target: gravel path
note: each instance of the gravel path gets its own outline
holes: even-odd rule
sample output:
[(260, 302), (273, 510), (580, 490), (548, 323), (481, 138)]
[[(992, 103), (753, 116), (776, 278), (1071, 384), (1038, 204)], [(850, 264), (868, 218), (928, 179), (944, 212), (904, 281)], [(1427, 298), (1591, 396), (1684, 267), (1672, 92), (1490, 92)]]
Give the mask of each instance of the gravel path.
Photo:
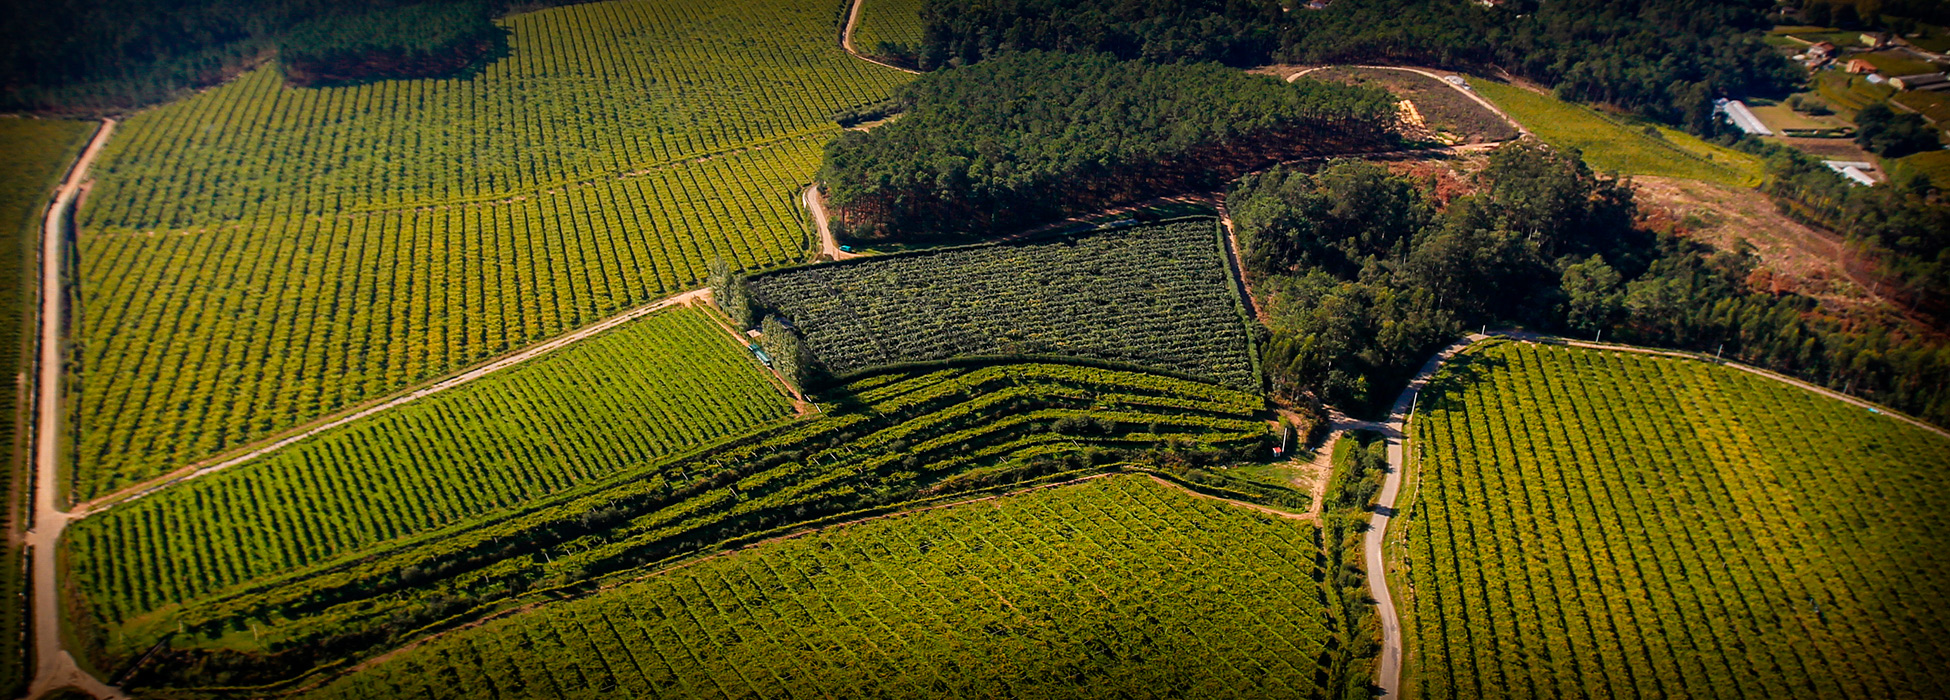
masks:
[(860, 17), (864, 0), (854, 0), (851, 4), (846, 25), (841, 36), (841, 45), (843, 49), (857, 58), (871, 63), (903, 72), (918, 75), (919, 71), (906, 68), (881, 61), (862, 54), (855, 49), (852, 38)]
[(69, 223), (66, 217), (82, 188), (89, 167), (113, 132), (116, 121), (105, 120), (56, 192), (44, 218), (41, 263), (39, 337), (34, 438), (32, 524), (25, 540), (31, 552), (32, 645), (36, 666), (27, 697), (37, 697), (66, 686), (76, 686), (97, 697), (114, 699), (126, 696), (81, 669), (65, 647), (61, 635), (61, 599), (58, 579), (57, 542), (66, 525), (76, 516), (58, 508), (60, 447), (62, 408), (63, 350), (62, 337), (67, 319), (67, 296), (63, 284)]

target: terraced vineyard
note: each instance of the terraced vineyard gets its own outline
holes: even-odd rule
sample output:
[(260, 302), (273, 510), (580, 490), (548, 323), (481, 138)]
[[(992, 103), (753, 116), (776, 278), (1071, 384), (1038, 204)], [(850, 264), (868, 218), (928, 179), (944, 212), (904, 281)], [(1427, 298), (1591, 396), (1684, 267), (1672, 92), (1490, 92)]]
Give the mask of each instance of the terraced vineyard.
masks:
[(549, 9), (507, 19), (512, 51), (469, 77), (311, 89), (286, 88), (268, 66), (193, 98), (133, 115), (111, 141), (82, 214), (73, 411), (76, 497), (92, 498), (259, 437), (695, 285), (713, 256), (753, 269), (804, 259), (812, 232), (794, 198), (817, 170), (822, 142), (838, 131), (832, 113), (884, 98), (906, 76), (853, 58), (834, 46), (835, 4), (813, 0), (746, 0), (722, 3), (616, 0)]
[(890, 55), (883, 45), (897, 45), (910, 54), (919, 50), (924, 38), (924, 26), (919, 16), (923, 0), (857, 0), (865, 3), (860, 12), (860, 18), (853, 36), (855, 49), (871, 55)]
[(1412, 427), (1421, 482), (1404, 527), (1410, 676), (1419, 680), (1418, 697), (1942, 697), (1950, 680), (1950, 568), (1938, 554), (1950, 546), (1950, 521), (1941, 505), (1950, 495), (1950, 440), (1854, 406), (1746, 373), (1701, 362), (1601, 351), (1507, 343), (1476, 349), (1442, 371)]
[(551, 605), (432, 640), (305, 697), (336, 698), (766, 697), (1098, 697), (1325, 696), (1315, 677), (1325, 672), (1335, 625), (1322, 605), (1313, 526), (1195, 497), (1139, 476), (1120, 476), (858, 524), (772, 543), (648, 577), (584, 599)]
[(0, 416), (0, 491), (0, 602), (0, 647), (0, 694), (14, 696), (25, 690), (24, 606), (13, 604), (24, 596), (26, 562), (20, 547), (20, 533), (28, 527), (25, 495), (30, 487), (26, 467), (30, 452), (22, 409), (31, 404), (21, 381), (30, 370), (34, 339), (26, 312), (34, 306), (41, 215), (65, 170), (90, 137), (94, 125), (83, 122), (30, 119), (0, 119)]
[(575, 486), (669, 458), (788, 416), (792, 406), (724, 327), (697, 310), (678, 308), (646, 317), (508, 371), (346, 425), (267, 457), (189, 481), (83, 520), (68, 534), (74, 574), (99, 622), (115, 625), (257, 581), (358, 555), (379, 546), (501, 513)]
[[(114, 527), (90, 517), (76, 539), (78, 575), (93, 606), (120, 616), (95, 641), (98, 667), (126, 668), (165, 634), (170, 641), (125, 687), (178, 689), (281, 682), (322, 664), (404, 643), (433, 630), (608, 575), (827, 517), (901, 509), (919, 499), (942, 498), (1052, 473), (1096, 470), (1119, 459), (1144, 458), (1182, 465), (1189, 478), (1212, 481), (1223, 491), (1304, 509), (1307, 496), (1289, 489), (1234, 482), (1199, 468), (1263, 451), (1271, 435), (1261, 396), (1142, 373), (1053, 364), (1014, 364), (877, 375), (827, 393), (819, 417), (760, 430), (692, 454), (631, 460), (603, 439), (557, 439), (560, 462), (613, 464), (597, 475), (547, 497), (533, 497), (503, 515), (463, 518), (465, 483), (431, 507), (438, 515), (407, 517), (383, 497), (346, 509), (347, 493), (292, 490), (264, 510), (272, 512), (359, 512), (361, 516), (302, 520), (335, 529), (365, 528), (364, 511), (427, 527), (417, 534), (283, 569), (252, 564), (258, 558), (305, 551), (301, 543), (328, 536), (302, 527), (279, 530), (203, 509), (214, 544), (182, 541), (186, 555), (168, 549), (173, 540), (152, 517), (124, 516)], [(159, 583), (176, 572), (182, 556), (212, 583)], [(221, 587), (223, 567), (269, 573)], [(233, 488), (230, 503), (266, 487), (264, 474)], [(217, 502), (183, 488), (177, 508)], [(171, 597), (184, 605), (147, 609), (131, 601)], [(171, 586), (199, 587), (208, 592), (190, 600)], [(261, 554), (244, 546), (267, 542)], [(580, 403), (557, 403), (584, 412)]]
[(753, 285), (764, 304), (794, 322), (815, 354), (831, 372), (843, 376), (879, 366), (971, 356), (1061, 355), (1113, 361), (1184, 374), (1254, 390), (1259, 381), (1241, 307), (1213, 219), (1198, 219), (1062, 239), (949, 249), (801, 268), (754, 278)]

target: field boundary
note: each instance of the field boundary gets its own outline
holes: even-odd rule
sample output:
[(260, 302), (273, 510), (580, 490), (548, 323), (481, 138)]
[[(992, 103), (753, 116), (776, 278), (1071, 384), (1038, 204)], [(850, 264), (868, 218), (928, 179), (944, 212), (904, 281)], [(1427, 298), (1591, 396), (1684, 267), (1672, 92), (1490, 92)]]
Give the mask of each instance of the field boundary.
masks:
[(462, 386), (662, 310), (709, 298), (709, 289), (696, 289), (630, 309), (597, 322), (418, 386), (365, 402), (233, 449), (228, 456), (219, 455), (181, 468), (157, 478), (93, 499), (78, 506), (70, 517), (80, 519), (118, 504), (136, 500), (176, 484), (248, 462), (350, 422)]

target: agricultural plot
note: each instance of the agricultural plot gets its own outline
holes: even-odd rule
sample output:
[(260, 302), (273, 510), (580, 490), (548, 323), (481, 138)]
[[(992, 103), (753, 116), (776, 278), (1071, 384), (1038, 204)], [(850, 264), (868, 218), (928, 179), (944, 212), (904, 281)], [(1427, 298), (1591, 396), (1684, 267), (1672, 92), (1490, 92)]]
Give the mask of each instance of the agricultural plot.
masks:
[(262, 579), (357, 555), (380, 545), (498, 513), (576, 486), (694, 449), (790, 415), (790, 400), (768, 382), (755, 360), (702, 311), (680, 308), (655, 314), (496, 375), (335, 429), (265, 458), (177, 484), (157, 494), (121, 504), (81, 521), (67, 534), (75, 578), (99, 621), (111, 625)]
[[(818, 417), (757, 430), (692, 453), (628, 463), (609, 458), (608, 439), (560, 440), (563, 462), (602, 461), (613, 469), (555, 494), (470, 520), (395, 514), (406, 509), (383, 498), (358, 506), (385, 518), (450, 524), (322, 561), (223, 587), (168, 581), (171, 538), (146, 518), (80, 522), (73, 554), (89, 603), (124, 618), (100, 626), (89, 650), (97, 667), (128, 668), (163, 637), (170, 641), (122, 687), (196, 694), (195, 687), (280, 684), (325, 664), (366, 656), (467, 619), (588, 586), (587, 581), (723, 546), (762, 539), (782, 528), (849, 514), (905, 509), (918, 500), (940, 499), (1056, 473), (1091, 473), (1119, 460), (1170, 453), (1188, 475), (1265, 502), (1304, 510), (1307, 494), (1273, 486), (1228, 482), (1223, 475), (1197, 468), (1263, 450), (1271, 435), (1261, 396), (1143, 373), (1054, 364), (1011, 364), (877, 375), (825, 393)], [(206, 507), (197, 514), (213, 522), (202, 531), (224, 538), (211, 545), (187, 543), (194, 558), (189, 576), (224, 576), (222, 567), (249, 568), (255, 557), (302, 549), (280, 544), (266, 554), (222, 549), (255, 538), (248, 513)], [(340, 492), (290, 490), (276, 510), (347, 512)], [(146, 611), (131, 601), (166, 599), (188, 584), (211, 592), (176, 605)], [(428, 509), (453, 511), (465, 499), (449, 487)], [(366, 521), (363, 512), (320, 521), (334, 528), (356, 528)], [(324, 537), (317, 533), (272, 533), (270, 540)], [(186, 490), (180, 509), (196, 503)], [(561, 410), (586, 410), (572, 401)]]
[(857, 0), (865, 3), (861, 9), (859, 20), (853, 35), (854, 48), (870, 55), (893, 56), (907, 56), (919, 51), (924, 39), (924, 28), (919, 14), (924, 0)]
[(1403, 567), (1411, 598), (1404, 622), (1417, 697), (1707, 697), (1754, 698), (1941, 697), (1950, 683), (1950, 568), (1935, 554), (1950, 548), (1950, 518), (1941, 506), (1950, 491), (1950, 440), (1869, 411), (1750, 374), (1697, 361), (1589, 350), (1508, 343), (1479, 348), (1442, 370), (1412, 427), (1419, 483), (1406, 516)]
[(1517, 138), (1518, 132), (1503, 119), (1440, 80), (1403, 70), (1344, 66), (1334, 66), (1307, 73), (1305, 77), (1319, 80), (1383, 88), (1413, 104), (1426, 129), (1443, 141), (1457, 144), (1499, 142)]
[(311, 89), (287, 88), (268, 67), (197, 96), (130, 117), (107, 148), (82, 215), (73, 412), (76, 498), (89, 499), (371, 397), (398, 390), (695, 284), (712, 256), (752, 269), (801, 260), (811, 247), (811, 230), (794, 197), (813, 178), (836, 111), (882, 99), (906, 76), (850, 57), (833, 44), (835, 7), (811, 0), (748, 0), (720, 3), (620, 0), (549, 9), (507, 19), (512, 51), (469, 77)]
[(1335, 624), (1322, 602), (1313, 526), (1202, 499), (1137, 476), (1119, 476), (836, 528), (703, 561), (570, 602), (554, 604), (429, 641), (305, 696), (314, 698), (849, 697), (1321, 697)]
[(16, 604), (25, 593), (25, 560), (19, 547), (20, 534), (28, 526), (25, 504), (29, 485), (26, 466), (30, 457), (26, 426), (28, 419), (21, 380), (28, 373), (34, 340), (28, 311), (33, 308), (38, 270), (37, 252), (43, 214), (51, 193), (93, 131), (92, 123), (30, 119), (0, 119), (0, 602), (0, 655), (0, 694), (17, 695), (25, 691), (27, 665), (24, 658), (25, 606)]
[(1756, 157), (1710, 144), (1683, 132), (1654, 124), (1628, 125), (1588, 108), (1506, 84), (1471, 78), (1471, 86), (1552, 146), (1580, 148), (1587, 163), (1597, 170), (1632, 175), (1666, 176), (1701, 180), (1739, 187), (1755, 187), (1762, 179), (1762, 162)]
[(1241, 307), (1213, 220), (1199, 219), (1054, 240), (966, 247), (806, 267), (758, 277), (751, 281), (763, 304), (793, 321), (818, 359), (832, 372), (842, 376), (881, 366), (973, 356), (1062, 355), (1120, 362), (1193, 376), (1238, 388), (1257, 389), (1258, 380)]

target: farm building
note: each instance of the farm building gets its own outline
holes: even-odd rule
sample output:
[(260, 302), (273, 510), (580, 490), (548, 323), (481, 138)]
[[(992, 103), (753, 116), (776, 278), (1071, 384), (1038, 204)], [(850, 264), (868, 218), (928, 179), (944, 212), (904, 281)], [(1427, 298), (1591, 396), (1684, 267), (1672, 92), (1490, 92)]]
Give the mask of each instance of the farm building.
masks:
[(1834, 57), (1837, 51), (1837, 47), (1832, 42), (1822, 41), (1809, 46), (1805, 54), (1811, 57), (1819, 59), (1826, 59)]
[(1868, 74), (1876, 72), (1876, 67), (1867, 61), (1858, 58), (1849, 60), (1845, 66), (1845, 71), (1852, 74)]
[(1719, 103), (1717, 109), (1726, 115), (1733, 124), (1745, 133), (1763, 136), (1770, 136), (1775, 135), (1745, 104), (1737, 100), (1727, 100)]
[(1900, 90), (1926, 90), (1933, 91), (1950, 90), (1950, 80), (1943, 72), (1926, 74), (1895, 77), (1889, 79), (1889, 84)]

